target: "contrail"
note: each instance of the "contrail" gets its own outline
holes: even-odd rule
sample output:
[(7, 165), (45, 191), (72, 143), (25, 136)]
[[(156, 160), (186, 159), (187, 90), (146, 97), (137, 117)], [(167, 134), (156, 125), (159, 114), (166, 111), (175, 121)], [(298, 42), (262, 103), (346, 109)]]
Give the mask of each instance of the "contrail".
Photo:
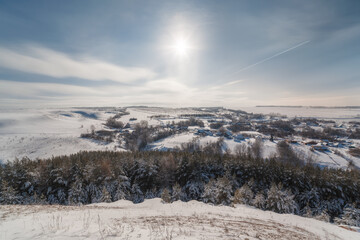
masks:
[(233, 75), (237, 74), (243, 71), (248, 69), (265, 62), (272, 59), (285, 53), (295, 49), (310, 42), (309, 40), (308, 40), (294, 46), (283, 51), (273, 55), (258, 62), (245, 67), (237, 71), (232, 74)]

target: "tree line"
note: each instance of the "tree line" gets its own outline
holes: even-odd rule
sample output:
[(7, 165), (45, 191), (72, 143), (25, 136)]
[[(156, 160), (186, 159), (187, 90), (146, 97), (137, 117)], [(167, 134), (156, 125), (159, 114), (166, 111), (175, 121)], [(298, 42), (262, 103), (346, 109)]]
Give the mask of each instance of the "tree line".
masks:
[[(212, 204), (230, 205), (239, 203), (248, 204), (264, 210), (269, 210), (281, 213), (291, 213), (315, 217), (331, 221), (338, 221), (349, 215), (354, 224), (358, 224), (360, 219), (360, 175), (358, 170), (352, 169), (322, 169), (311, 164), (299, 164), (279, 158), (263, 159), (255, 154), (240, 152), (236, 156), (218, 151), (209, 152), (200, 150), (186, 151), (179, 149), (178, 151), (164, 152), (153, 151), (139, 152), (117, 152), (105, 151), (81, 152), (67, 156), (62, 156), (45, 159), (30, 160), (25, 158), (0, 165), (0, 204), (55, 204), (74, 205), (116, 201), (120, 199), (126, 199), (138, 203), (147, 198), (161, 197), (167, 202), (179, 200), (185, 201), (197, 200)], [(213, 148), (220, 147), (221, 143), (214, 143)]]

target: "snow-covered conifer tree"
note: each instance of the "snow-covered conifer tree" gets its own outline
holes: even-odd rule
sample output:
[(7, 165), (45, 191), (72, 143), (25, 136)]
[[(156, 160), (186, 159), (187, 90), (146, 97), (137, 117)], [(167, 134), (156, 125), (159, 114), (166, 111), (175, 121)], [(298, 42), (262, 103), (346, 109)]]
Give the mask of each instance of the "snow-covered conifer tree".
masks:
[(162, 193), (161, 196), (162, 201), (165, 203), (171, 203), (171, 198), (170, 191), (166, 188), (165, 188)]
[(202, 196), (202, 198), (203, 202), (208, 203), (216, 204), (217, 200), (216, 199), (216, 191), (215, 180), (213, 179), (211, 179), (208, 183), (204, 185), (204, 190)]
[(171, 194), (172, 201), (177, 201), (181, 199), (182, 190), (180, 185), (177, 183), (173, 186), (172, 191), (172, 196)]
[(350, 225), (353, 226), (360, 227), (360, 209), (355, 208), (353, 205), (349, 205), (345, 207), (343, 213), (340, 217), (334, 219), (334, 222), (338, 224)]
[(320, 214), (315, 216), (314, 219), (320, 220), (321, 221), (330, 222), (330, 216), (326, 210), (323, 210)]
[(224, 177), (217, 179), (215, 186), (216, 186), (215, 190), (216, 203), (219, 204), (229, 205), (231, 203), (232, 197), (232, 186), (229, 180), (225, 175)]
[(1, 186), (0, 199), (0, 203), (3, 204), (19, 204), (20, 202), (16, 192), (13, 187), (9, 185), (7, 181), (3, 180), (2, 181)]
[(258, 192), (252, 202), (252, 205), (260, 209), (264, 210), (266, 207), (266, 201), (263, 193), (262, 192)]
[(101, 202), (111, 203), (112, 202), (110, 193), (108, 191), (104, 186), (102, 192)]
[(235, 191), (233, 203), (236, 204), (250, 204), (254, 196), (254, 194), (246, 182), (240, 189), (238, 189)]
[(139, 203), (143, 201), (144, 199), (144, 195), (140, 188), (138, 184), (133, 184), (132, 186), (131, 193), (132, 197), (132, 201), (135, 203)]
[(273, 211), (280, 213), (296, 213), (298, 209), (297, 205), (294, 199), (294, 195), (292, 195), (290, 191), (283, 191), (282, 188), (282, 184), (276, 185), (274, 182), (268, 192), (268, 197), (266, 201), (266, 208)]
[(158, 194), (156, 189), (155, 187), (151, 189), (146, 191), (145, 195), (145, 199), (152, 199), (158, 197)]
[(75, 182), (74, 182), (71, 184), (68, 196), (68, 201), (70, 205), (81, 205), (82, 203), (86, 203), (85, 193), (84, 192), (82, 186), (82, 181), (78, 178), (76, 178)]
[(301, 214), (302, 216), (310, 218), (313, 217), (313, 213), (312, 210), (309, 205), (306, 205), (306, 207), (302, 209)]

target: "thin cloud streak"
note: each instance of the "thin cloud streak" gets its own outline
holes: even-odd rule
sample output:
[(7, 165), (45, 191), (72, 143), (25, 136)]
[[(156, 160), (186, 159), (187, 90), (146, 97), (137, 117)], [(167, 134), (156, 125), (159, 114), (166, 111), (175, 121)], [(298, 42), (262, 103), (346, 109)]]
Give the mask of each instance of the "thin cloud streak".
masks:
[[(231, 75), (235, 75), (246, 70), (256, 66), (260, 64), (270, 60), (281, 55), (293, 50), (306, 44), (310, 42), (309, 40), (308, 40), (294, 46), (283, 51), (273, 55), (260, 61), (245, 67), (231, 74)], [(240, 81), (235, 81), (231, 83), (234, 84)]]

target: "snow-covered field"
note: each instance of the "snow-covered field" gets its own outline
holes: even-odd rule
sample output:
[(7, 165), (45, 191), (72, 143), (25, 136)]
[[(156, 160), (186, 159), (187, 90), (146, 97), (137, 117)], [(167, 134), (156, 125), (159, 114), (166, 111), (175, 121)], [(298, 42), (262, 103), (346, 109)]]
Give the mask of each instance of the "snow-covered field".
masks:
[(259, 210), (243, 205), (236, 205), (236, 207), (214, 206), (196, 201), (184, 202), (179, 201), (169, 204), (162, 203), (160, 199), (151, 199), (138, 204), (123, 200), (111, 203), (103, 203), (77, 207), (71, 206), (0, 206), (0, 239), (250, 239), (307, 239), (311, 240), (318, 239), (338, 239), (351, 240), (360, 239), (360, 233), (328, 223), (316, 220), (288, 214), (279, 214), (272, 212)]
[[(0, 161), (11, 161), (17, 158), (29, 157), (31, 159), (42, 158), (46, 158), (54, 156), (65, 155), (87, 150), (114, 150), (115, 143), (105, 144), (85, 139), (80, 138), (80, 134), (90, 132), (92, 124), (96, 130), (104, 129), (104, 123), (108, 117), (113, 116), (115, 113), (106, 109), (86, 108), (67, 108), (53, 109), (4, 109), (0, 110)], [(150, 116), (164, 113), (175, 117), (180, 114), (191, 113), (195, 113), (195, 111), (180, 109), (146, 108), (129, 108), (130, 115), (125, 115), (120, 119), (125, 123), (129, 122), (131, 117), (138, 119), (130, 122), (136, 123), (144, 120), (148, 121), (149, 125), (158, 125), (161, 121), (155, 119), (151, 119)], [(124, 150), (119, 148), (115, 150)]]
[(266, 114), (277, 113), (282, 115), (286, 115), (289, 117), (311, 117), (325, 119), (330, 119), (338, 121), (350, 121), (360, 119), (360, 108), (324, 108), (302, 107), (245, 107), (241, 109), (248, 112)]
[(103, 150), (111, 148), (111, 145), (105, 146), (79, 137), (81, 133), (85, 133), (90, 130), (90, 126), (93, 125), (98, 129), (102, 128), (102, 123), (107, 118), (107, 114), (102, 112), (86, 111), (93, 115), (88, 116), (84, 115), (82, 110), (78, 109), (70, 109), (66, 110), (60, 109), (23, 109), (19, 110), (3, 110), (0, 114), (0, 161), (14, 160), (16, 158), (28, 157), (31, 159), (48, 157), (75, 153), (81, 150)]
[[(0, 161), (14, 160), (16, 158), (28, 157), (32, 159), (71, 154), (83, 150), (106, 150), (127, 151), (116, 142), (106, 143), (89, 139), (80, 138), (80, 134), (90, 132), (92, 127), (96, 130), (107, 129), (104, 125), (106, 119), (116, 114), (115, 108), (55, 108), (51, 109), (3, 109), (0, 113)], [(181, 114), (198, 114), (205, 113), (198, 109), (185, 108), (181, 109), (146, 107), (133, 107), (126, 110), (131, 114), (122, 116), (119, 120), (125, 123), (135, 123), (145, 120), (152, 126), (163, 126), (172, 122), (178, 122), (187, 118)], [(318, 117), (334, 119), (348, 119), (356, 120), (360, 113), (360, 109), (330, 109), (269, 107), (271, 108), (254, 108), (245, 110), (251, 112), (277, 112), (284, 114), (308, 117)], [(293, 146), (297, 151), (313, 158), (315, 162), (323, 166), (346, 168), (350, 159), (356, 166), (360, 167), (360, 159), (352, 156), (345, 149), (328, 147), (331, 151), (324, 152), (310, 151), (312, 147), (302, 144), (297, 144)], [(147, 149), (161, 150), (170, 149), (190, 141), (195, 137), (199, 137), (199, 141), (201, 145), (219, 140), (217, 136), (200, 137), (196, 135), (197, 129), (189, 126), (189, 131), (168, 137), (150, 144)], [(237, 146), (242, 144), (248, 146), (255, 140), (251, 136), (241, 141), (225, 138), (225, 147), (234, 153)], [(263, 157), (272, 157), (276, 152), (276, 142), (269, 141), (267, 137), (263, 137)], [(205, 129), (209, 129), (209, 122), (204, 117)], [(240, 132), (245, 135), (260, 134), (255, 132)], [(215, 115), (212, 119), (218, 119)]]

